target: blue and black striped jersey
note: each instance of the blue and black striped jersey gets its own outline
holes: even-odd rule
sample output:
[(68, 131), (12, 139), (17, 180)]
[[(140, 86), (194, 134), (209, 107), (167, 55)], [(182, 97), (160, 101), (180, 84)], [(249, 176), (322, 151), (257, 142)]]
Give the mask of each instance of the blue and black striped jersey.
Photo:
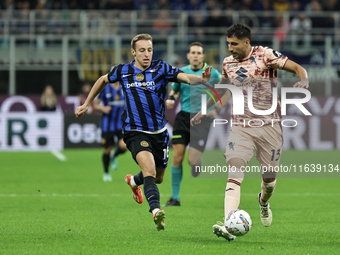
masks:
[(158, 60), (152, 61), (150, 67), (143, 71), (134, 66), (134, 60), (129, 64), (120, 64), (115, 66), (108, 74), (109, 81), (113, 83), (118, 80), (124, 92), (126, 104), (122, 118), (123, 122), (123, 129), (127, 131), (131, 130), (152, 131), (160, 130), (166, 125), (167, 121), (165, 117), (165, 105), (164, 100), (166, 95), (168, 82), (176, 82), (178, 73), (182, 72), (177, 68), (170, 65), (162, 60)]
[(98, 98), (103, 102), (104, 106), (111, 106), (112, 110), (107, 114), (103, 113), (100, 123), (100, 127), (103, 133), (104, 132), (114, 132), (120, 130), (122, 130), (122, 125), (123, 123), (121, 117), (124, 110), (125, 101), (124, 100), (124, 95), (122, 90), (119, 86), (119, 89), (113, 88), (111, 84), (107, 84), (103, 91), (99, 94)]

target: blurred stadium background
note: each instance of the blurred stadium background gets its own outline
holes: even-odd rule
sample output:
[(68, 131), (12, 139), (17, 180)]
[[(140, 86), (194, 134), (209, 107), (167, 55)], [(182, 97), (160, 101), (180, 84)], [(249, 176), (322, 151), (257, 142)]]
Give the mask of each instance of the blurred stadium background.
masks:
[[(107, 73), (111, 66), (119, 63), (131, 61), (130, 44), (131, 38), (139, 33), (150, 33), (154, 39), (154, 59), (161, 58), (180, 68), (188, 63), (186, 57), (187, 46), (194, 41), (199, 41), (205, 44), (206, 61), (220, 71), (223, 59), (229, 55), (224, 35), (227, 28), (233, 23), (241, 22), (251, 26), (253, 33), (252, 45), (265, 45), (279, 51), (306, 68), (310, 78), (310, 90), (313, 97), (306, 107), (311, 111), (313, 116), (309, 118), (300, 115), (300, 111), (292, 108), (288, 109), (288, 115), (298, 115), (300, 125), (293, 130), (287, 128), (285, 148), (323, 150), (340, 149), (339, 118), (340, 108), (340, 88), (339, 84), (340, 64), (340, 2), (336, 0), (271, 1), (267, 0), (220, 1), (216, 0), (162, 0), (158, 1), (144, 0), (108, 1), (44, 0), (20, 1), (5, 0), (1, 2), (0, 21), (0, 127), (2, 131), (0, 135), (0, 150), (35, 150), (72, 148), (97, 147), (100, 139), (97, 113), (77, 121), (72, 115), (75, 109), (81, 102), (82, 85), (87, 82), (91, 84), (100, 76)], [(46, 85), (51, 85), (56, 93), (58, 102), (56, 111), (48, 114), (38, 112), (40, 105), (40, 96)], [(293, 75), (279, 70), (280, 86), (291, 86), (294, 81)], [(224, 145), (218, 144), (218, 139), (211, 138), (208, 149), (218, 146), (222, 149)], [(175, 115), (174, 111), (166, 113), (171, 125)]]

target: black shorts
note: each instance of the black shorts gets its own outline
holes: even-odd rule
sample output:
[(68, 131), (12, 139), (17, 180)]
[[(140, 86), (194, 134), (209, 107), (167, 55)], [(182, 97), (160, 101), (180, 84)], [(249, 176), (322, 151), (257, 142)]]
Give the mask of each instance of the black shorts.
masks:
[(141, 151), (147, 151), (151, 152), (154, 156), (155, 164), (157, 168), (161, 168), (163, 169), (167, 167), (169, 154), (169, 135), (167, 129), (163, 132), (158, 134), (148, 134), (143, 132), (137, 131), (124, 131), (124, 142), (126, 143), (127, 147), (130, 151), (134, 160), (138, 163), (136, 159), (136, 155)]
[(107, 148), (115, 145), (119, 140), (123, 138), (122, 130), (118, 130), (114, 132), (102, 132), (101, 137), (102, 137), (101, 144), (104, 148)]
[(199, 125), (191, 126), (190, 123), (191, 118), (195, 116), (195, 114), (189, 113), (182, 111), (180, 111), (177, 115), (175, 119), (173, 130), (172, 144), (183, 144), (187, 146), (190, 142), (190, 146), (202, 152), (204, 151), (212, 119), (208, 117), (204, 117)]

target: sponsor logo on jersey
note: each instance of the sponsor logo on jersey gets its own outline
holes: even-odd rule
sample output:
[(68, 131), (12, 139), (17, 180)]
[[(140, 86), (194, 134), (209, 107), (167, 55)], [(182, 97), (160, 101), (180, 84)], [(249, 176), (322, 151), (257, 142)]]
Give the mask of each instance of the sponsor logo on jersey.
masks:
[(238, 64), (236, 63), (234, 64), (228, 64), (227, 67), (228, 69), (233, 68), (239, 67), (238, 66)]
[(235, 79), (239, 81), (239, 82), (243, 82), (244, 80), (248, 78), (248, 77), (245, 73), (249, 72), (248, 71), (242, 67), (237, 71), (236, 72), (237, 76), (238, 75)]
[(126, 84), (127, 89), (128, 88), (133, 87), (140, 87), (145, 90), (150, 89), (154, 89), (155, 83), (156, 82), (152, 81), (150, 82), (136, 82), (128, 84)]

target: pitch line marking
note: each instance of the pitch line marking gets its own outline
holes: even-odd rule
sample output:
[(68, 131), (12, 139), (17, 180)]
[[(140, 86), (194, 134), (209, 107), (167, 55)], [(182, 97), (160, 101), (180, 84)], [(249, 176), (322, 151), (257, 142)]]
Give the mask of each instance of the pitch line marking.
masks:
[(55, 157), (61, 161), (66, 161), (67, 159), (68, 158), (59, 151), (55, 150), (51, 150), (51, 152)]

